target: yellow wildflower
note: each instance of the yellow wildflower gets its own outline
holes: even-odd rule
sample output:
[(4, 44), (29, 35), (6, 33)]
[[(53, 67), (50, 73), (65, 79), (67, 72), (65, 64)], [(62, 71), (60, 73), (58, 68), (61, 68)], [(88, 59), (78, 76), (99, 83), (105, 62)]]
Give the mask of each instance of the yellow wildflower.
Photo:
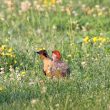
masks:
[(98, 38), (96, 37), (95, 38), (94, 36), (93, 41), (95, 44), (98, 40)]
[(48, 0), (44, 0), (44, 4), (47, 5), (48, 5)]
[(51, 4), (54, 5), (56, 2), (56, 0), (51, 0)]
[(8, 52), (12, 52), (14, 50), (11, 48), (9, 48)]
[(102, 16), (103, 14), (101, 10), (99, 13), (98, 11), (98, 16)]
[(12, 54), (8, 53), (7, 53), (4, 55), (11, 57)]
[(89, 37), (87, 35), (83, 40), (84, 43), (88, 43), (89, 41)]
[(102, 41), (102, 37), (99, 37), (98, 40), (101, 41)]
[(12, 54), (9, 56), (15, 58), (15, 56), (16, 55)]
[(99, 37), (98, 41), (99, 40), (101, 42), (105, 42), (106, 40), (107, 39), (103, 37)]
[(1, 46), (2, 50), (6, 50), (4, 49), (8, 46), (5, 45), (3, 45)]
[(102, 42), (106, 42), (106, 38), (103, 38)]
[(23, 71), (19, 74), (24, 75), (27, 73), (24, 71)]

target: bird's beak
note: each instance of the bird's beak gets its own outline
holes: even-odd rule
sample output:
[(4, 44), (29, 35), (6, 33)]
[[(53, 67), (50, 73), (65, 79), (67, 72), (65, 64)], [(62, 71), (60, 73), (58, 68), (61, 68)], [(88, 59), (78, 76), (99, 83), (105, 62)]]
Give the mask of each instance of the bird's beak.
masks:
[(40, 54), (38, 50), (37, 53), (35, 50), (34, 53), (39, 54)]
[(38, 50), (36, 53), (39, 54), (40, 54)]
[(39, 54), (39, 52), (35, 52), (38, 54)]

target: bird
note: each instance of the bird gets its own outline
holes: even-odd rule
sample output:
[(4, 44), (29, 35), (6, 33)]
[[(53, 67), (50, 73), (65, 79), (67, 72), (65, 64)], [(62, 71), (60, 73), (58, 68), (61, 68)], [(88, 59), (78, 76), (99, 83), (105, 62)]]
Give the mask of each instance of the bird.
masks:
[(45, 49), (39, 49), (41, 50), (37, 51), (37, 54), (40, 55), (40, 58), (43, 62), (43, 71), (46, 76), (52, 78), (54, 77), (59, 78), (69, 76), (70, 72), (70, 70), (68, 64), (61, 60), (61, 53), (57, 50), (52, 51), (52, 58), (50, 57)]
[(43, 62), (43, 69), (44, 75), (49, 76), (47, 77), (52, 77), (50, 70), (50, 69), (52, 66), (52, 61), (47, 52), (45, 49), (41, 49), (36, 52), (40, 57), (40, 58)]
[(65, 77), (70, 75), (70, 69), (68, 64), (61, 60), (61, 55), (60, 51), (56, 50), (55, 50), (53, 51), (52, 52), (52, 65), (53, 63), (51, 70), (52, 75), (56, 77)]

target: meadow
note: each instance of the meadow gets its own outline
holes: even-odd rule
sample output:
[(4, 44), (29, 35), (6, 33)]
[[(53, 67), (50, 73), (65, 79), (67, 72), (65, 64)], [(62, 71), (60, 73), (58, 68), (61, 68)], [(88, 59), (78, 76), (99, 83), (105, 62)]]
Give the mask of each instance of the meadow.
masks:
[[(110, 110), (110, 45), (110, 0), (81, 0), (80, 1), (74, 0), (11, 0), (0, 0), (0, 110)], [(68, 63), (71, 70), (70, 78), (55, 78), (51, 79), (45, 76), (42, 71), (42, 63), (37, 54), (35, 52), (40, 48), (45, 48), (48, 52), (51, 57), (51, 50), (56, 49), (60, 51), (62, 55), (62, 60)]]

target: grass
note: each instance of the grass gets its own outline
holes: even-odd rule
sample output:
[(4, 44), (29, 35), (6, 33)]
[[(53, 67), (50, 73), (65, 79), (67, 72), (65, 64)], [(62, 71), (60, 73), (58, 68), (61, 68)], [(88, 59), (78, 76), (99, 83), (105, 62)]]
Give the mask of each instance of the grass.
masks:
[[(10, 5), (8, 5), (1, 0), (0, 13), (0, 109), (3, 110), (37, 110), (35, 109), (42, 110), (110, 110), (110, 79), (109, 75), (110, 71), (110, 31), (109, 27), (110, 21), (109, 16), (110, 18), (109, 0), (104, 0), (91, 1), (85, 0), (79, 2), (75, 0), (69, 1), (64, 0), (62, 4), (55, 4), (55, 8), (48, 4), (44, 8), (39, 1), (40, 7), (36, 11), (36, 6), (34, 1), (30, 1), (32, 7), (23, 12), (20, 6), (22, 1), (13, 0), (14, 4), (10, 6), (15, 10), (9, 11)], [(50, 55), (52, 50), (57, 49), (61, 51), (62, 55), (62, 59), (68, 63), (71, 70), (71, 74), (69, 78), (59, 79), (50, 79), (44, 76), (42, 70), (42, 64), (39, 58), (34, 52), (36, 48), (40, 48), (42, 47), (46, 48)], [(3, 52), (7, 54), (10, 48), (12, 48), (12, 52), (8, 55), (3, 55)], [(7, 46), (3, 49), (3, 45)], [(11, 57), (14, 53), (15, 57)]]

